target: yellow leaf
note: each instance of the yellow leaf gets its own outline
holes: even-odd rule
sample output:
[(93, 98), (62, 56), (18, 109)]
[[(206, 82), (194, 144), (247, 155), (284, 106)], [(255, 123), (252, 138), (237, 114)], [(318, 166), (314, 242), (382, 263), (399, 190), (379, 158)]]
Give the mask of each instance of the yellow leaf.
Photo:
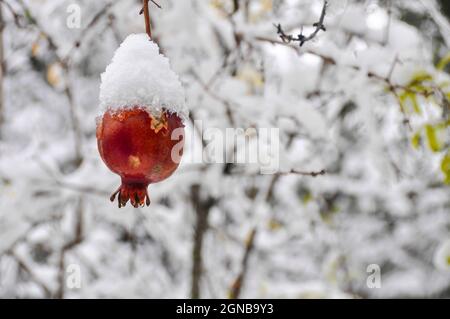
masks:
[(32, 57), (36, 57), (38, 55), (39, 49), (40, 48), (38, 43), (36, 42), (35, 41), (32, 45), (31, 51)]
[(431, 81), (433, 80), (433, 76), (427, 72), (425, 71), (419, 71), (414, 74), (410, 83), (409, 82), (409, 86), (412, 86), (420, 84), (427, 81)]
[(273, 231), (275, 231), (281, 228), (282, 228), (282, 226), (277, 220), (273, 219), (271, 219), (268, 224), (268, 228)]
[(444, 181), (446, 184), (450, 184), (450, 150), (444, 157), (441, 163), (441, 169), (444, 175)]
[(428, 144), (430, 148), (433, 152), (438, 152), (441, 150), (441, 146), (438, 139), (436, 132), (436, 128), (431, 125), (426, 125), (425, 127), (425, 131), (428, 142)]
[(272, 10), (273, 6), (272, 0), (261, 0), (262, 11), (264, 12), (268, 12)]
[(419, 131), (417, 132), (413, 135), (413, 136), (411, 140), (412, 145), (414, 149), (418, 149), (420, 145), (421, 137), (421, 132)]
[(61, 67), (59, 63), (53, 63), (47, 67), (47, 73), (46, 75), (48, 83), (54, 87), (55, 87), (60, 83), (61, 79)]
[(304, 205), (305, 203), (305, 205), (309, 203), (313, 198), (311, 193), (309, 192), (304, 195), (302, 201)]
[(447, 54), (447, 55), (442, 58), (439, 62), (437, 66), (437, 69), (442, 71), (443, 70), (445, 69), (450, 62), (450, 53)]

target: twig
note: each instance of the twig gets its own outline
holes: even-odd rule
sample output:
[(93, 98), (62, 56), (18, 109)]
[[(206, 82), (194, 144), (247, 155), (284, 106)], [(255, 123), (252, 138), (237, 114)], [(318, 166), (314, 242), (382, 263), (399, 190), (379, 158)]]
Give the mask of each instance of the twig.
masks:
[(79, 48), (82, 44), (84, 39), (89, 32), (101, 19), (104, 15), (106, 15), (113, 4), (113, 2), (109, 2), (98, 12), (97, 13), (88, 24), (81, 32), (80, 36), (78, 38), (73, 44), (71, 48), (66, 55), (62, 60), (66, 62), (70, 57), (75, 49)]
[(69, 114), (72, 124), (72, 128), (74, 131), (75, 157), (75, 164), (78, 165), (82, 162), (82, 134), (78, 120), (76, 116), (74, 99), (73, 98), (73, 94), (70, 85), (68, 84), (69, 80), (69, 67), (65, 59), (60, 56), (58, 52), (58, 47), (52, 36), (48, 33), (44, 29), (39, 22), (32, 14), (30, 9), (28, 8), (23, 0), (17, 0), (17, 1), (28, 18), (30, 24), (34, 26), (44, 37), (47, 41), (50, 50), (52, 50), (56, 58), (58, 63), (61, 65), (64, 72), (64, 76), (66, 81), (64, 92), (68, 100), (69, 104)]
[(14, 9), (9, 2), (8, 2), (4, 0), (0, 0), (0, 4), (1, 3), (5, 4), (6, 7), (12, 15), (14, 20), (15, 25), (19, 28), (23, 28), (23, 27), (20, 22), (20, 18), (24, 16), (19, 15)]
[[(3, 83), (5, 70), (4, 67), (4, 50), (3, 35), (5, 26), (5, 22), (3, 18), (3, 9), (1, 5), (0, 8), (0, 131), (4, 120), (4, 96)], [(0, 139), (1, 137), (1, 131), (0, 132)]]
[[(162, 9), (162, 6), (160, 5), (156, 2), (154, 0), (147, 0), (147, 4), (148, 2), (149, 1), (150, 1), (156, 6), (160, 9)], [(144, 12), (144, 6), (139, 13), (141, 16)]]
[(296, 36), (286, 34), (282, 28), (281, 24), (275, 25), (277, 29), (277, 33), (283, 42), (288, 43), (295, 42), (299, 42), (299, 46), (302, 47), (306, 42), (310, 41), (315, 38), (320, 31), (326, 31), (326, 26), (325, 28), (324, 22), (326, 14), (326, 10), (329, 2), (325, 0), (324, 2), (319, 21), (313, 24), (313, 26), (316, 29), (308, 36), (303, 35), (303, 30)]
[(296, 175), (309, 176), (313, 177), (322, 176), (326, 174), (326, 170), (314, 171), (310, 172), (304, 171), (300, 171), (292, 169), (293, 170), (291, 170), (287, 172), (280, 172), (276, 174), (279, 175)]
[(29, 274), (33, 282), (34, 282), (39, 286), (41, 287), (47, 297), (50, 297), (52, 294), (50, 288), (41, 280), (39, 278), (33, 271), (18, 255), (13, 252), (9, 252), (9, 255), (15, 259), (18, 264), (19, 267), (23, 270)]
[(221, 103), (225, 106), (226, 115), (231, 125), (234, 126), (235, 124), (235, 120), (233, 115), (231, 103), (225, 99), (217, 95), (215, 92), (211, 91), (210, 87), (201, 80), (199, 76), (196, 72), (192, 70), (192, 74), (197, 81), (208, 95), (212, 98)]
[[(434, 93), (430, 91), (419, 91), (415, 90), (403, 85), (397, 84), (392, 82), (390, 71), (387, 76), (383, 76), (375, 73), (369, 70), (366, 74), (367, 77), (381, 81), (385, 83), (387, 88), (398, 101), (398, 91), (403, 91), (415, 94), (417, 94), (426, 98), (432, 95)], [(282, 45), (290, 48), (295, 50), (296, 52), (300, 53), (299, 48), (288, 43), (281, 41), (263, 37), (255, 37), (254, 39), (258, 41), (270, 43), (276, 45)], [(313, 50), (307, 50), (302, 53), (307, 53), (321, 58), (325, 64), (333, 65), (337, 65), (336, 60), (332, 57), (319, 53)], [(355, 65), (347, 65), (346, 67), (350, 68), (356, 71), (360, 71), (362, 67)], [(405, 117), (404, 123), (409, 125), (408, 120), (405, 113), (403, 109), (400, 104), (400, 109)]]
[(257, 231), (256, 227), (251, 230), (246, 243), (246, 247), (242, 261), (241, 268), (240, 272), (234, 281), (230, 289), (229, 298), (231, 299), (235, 299), (239, 298), (241, 291), (243, 283), (248, 272), (249, 258), (254, 247), (254, 243)]
[(74, 238), (65, 244), (61, 249), (59, 262), (58, 281), (59, 285), (56, 294), (56, 298), (60, 299), (64, 299), (65, 289), (65, 269), (66, 271), (65, 263), (65, 259), (66, 253), (82, 242), (83, 238), (83, 202), (81, 197), (77, 206), (76, 215), (76, 219), (74, 227)]
[(191, 199), (196, 215), (196, 223), (194, 231), (194, 242), (192, 254), (192, 262), (193, 260), (192, 271), (191, 296), (192, 299), (196, 299), (200, 298), (200, 284), (202, 276), (202, 270), (203, 264), (202, 257), (203, 239), (208, 227), (208, 217), (210, 209), (217, 203), (213, 198), (209, 197), (206, 199), (202, 199), (200, 195), (200, 185), (196, 184), (191, 187)]
[(143, 10), (145, 22), (146, 29), (146, 33), (147, 33), (150, 39), (152, 39), (151, 24), (149, 10), (148, 0), (143, 0)]

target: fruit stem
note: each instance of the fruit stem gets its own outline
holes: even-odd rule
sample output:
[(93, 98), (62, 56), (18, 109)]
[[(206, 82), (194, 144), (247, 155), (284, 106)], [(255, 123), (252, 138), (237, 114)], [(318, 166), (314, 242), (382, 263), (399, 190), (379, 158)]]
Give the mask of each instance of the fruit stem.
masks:
[(149, 36), (151, 40), (152, 38), (151, 26), (149, 10), (149, 5), (148, 0), (143, 0), (143, 9), (145, 22), (146, 28), (146, 32)]

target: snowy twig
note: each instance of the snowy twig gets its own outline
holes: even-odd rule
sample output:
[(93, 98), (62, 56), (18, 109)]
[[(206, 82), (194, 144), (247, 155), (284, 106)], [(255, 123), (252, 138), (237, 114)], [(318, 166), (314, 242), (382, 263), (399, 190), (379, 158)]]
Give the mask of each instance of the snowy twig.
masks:
[[(398, 91), (403, 91), (422, 96), (426, 98), (432, 95), (434, 93), (430, 91), (419, 91), (403, 85), (392, 82), (392, 75), (390, 70), (387, 76), (380, 75), (369, 70), (366, 74), (368, 78), (377, 80), (385, 83), (388, 91), (392, 93), (399, 103)], [(276, 45), (282, 45), (294, 49), (297, 53), (301, 53), (298, 47), (291, 44), (285, 42), (264, 37), (255, 37), (254, 39), (261, 42), (265, 42), (270, 43)], [(307, 50), (302, 53), (307, 53), (318, 57), (322, 59), (325, 64), (333, 65), (337, 65), (337, 61), (333, 57), (322, 54), (317, 52), (313, 50)], [(350, 68), (356, 71), (360, 71), (361, 67), (357, 65), (346, 65), (346, 67)], [(409, 121), (406, 117), (403, 122), (409, 126)], [(401, 112), (405, 115), (404, 111), (401, 106)], [(397, 63), (398, 59), (394, 62)], [(392, 66), (391, 68), (393, 73)]]
[(204, 199), (201, 198), (200, 193), (200, 185), (196, 184), (191, 186), (191, 199), (194, 210), (196, 213), (196, 225), (194, 231), (194, 242), (192, 254), (192, 272), (191, 295), (192, 300), (200, 298), (200, 285), (202, 274), (203, 261), (202, 260), (203, 239), (205, 233), (208, 228), (208, 217), (210, 209), (216, 204), (216, 200), (211, 197)]
[(113, 4), (113, 2), (109, 2), (99, 11), (95, 15), (85, 28), (81, 31), (80, 35), (66, 55), (62, 60), (67, 61), (70, 57), (75, 49), (79, 48), (83, 42), (84, 39), (88, 33), (101, 19), (104, 15), (106, 15)]
[(441, 12), (437, 6), (435, 1), (425, 0), (420, 0), (421, 4), (423, 5), (437, 25), (447, 47), (450, 48), (450, 23), (443, 13)]
[(298, 175), (315, 177), (322, 176), (326, 174), (326, 170), (314, 171), (309, 172), (305, 171), (300, 171), (293, 169), (287, 172), (281, 172), (276, 174), (279, 175)]
[(20, 18), (24, 16), (22, 16), (16, 12), (9, 2), (4, 0), (0, 0), (0, 3), (3, 3), (5, 6), (9, 11), (13, 17), (15, 25), (19, 28), (23, 28), (22, 24), (20, 22)]
[(218, 101), (224, 105), (227, 117), (231, 125), (234, 126), (235, 124), (235, 120), (233, 115), (231, 103), (225, 99), (219, 96), (214, 92), (212, 91), (208, 85), (204, 83), (196, 72), (192, 70), (192, 72), (191, 72), (195, 79), (201, 86), (208, 95), (212, 98)]
[(324, 22), (326, 14), (326, 10), (329, 2), (325, 0), (323, 6), (321, 14), (319, 21), (313, 24), (315, 30), (308, 36), (303, 35), (303, 31), (295, 37), (296, 36), (286, 34), (282, 28), (281, 24), (275, 25), (277, 29), (277, 33), (283, 42), (288, 43), (295, 42), (299, 42), (301, 48), (306, 42), (310, 41), (315, 38), (320, 31), (326, 31), (326, 26), (325, 28)]
[(27, 273), (28, 273), (34, 283), (41, 287), (45, 294), (47, 298), (51, 296), (52, 294), (50, 288), (41, 280), (39, 278), (34, 272), (18, 255), (11, 251), (9, 255), (15, 259), (19, 267)]
[(66, 253), (82, 242), (83, 238), (83, 202), (81, 197), (77, 205), (76, 214), (76, 220), (74, 226), (74, 238), (65, 244), (61, 249), (59, 263), (58, 280), (59, 286), (55, 296), (59, 299), (64, 299), (65, 275), (65, 259)]
[[(4, 98), (3, 83), (5, 70), (4, 67), (4, 49), (3, 36), (4, 32), (5, 24), (3, 16), (3, 9), (1, 5), (0, 7), (0, 128), (1, 130), (4, 119)], [(0, 137), (1, 139), (1, 134)]]
[(32, 15), (31, 10), (27, 6), (23, 0), (17, 0), (17, 1), (28, 18), (30, 24), (34, 26), (47, 41), (50, 50), (52, 50), (58, 62), (61, 66), (64, 72), (64, 76), (66, 80), (64, 91), (69, 103), (69, 113), (72, 124), (72, 128), (74, 132), (75, 156), (74, 162), (77, 167), (82, 161), (82, 148), (81, 143), (82, 139), (82, 135), (78, 119), (77, 120), (75, 109), (75, 105), (71, 88), (69, 84), (68, 85), (69, 79), (68, 72), (69, 74), (69, 68), (64, 58), (59, 55), (59, 51), (58, 47), (50, 34), (46, 32), (44, 28), (40, 24), (38, 20)]
[(230, 289), (229, 298), (231, 299), (235, 299), (239, 298), (241, 291), (242, 285), (248, 271), (249, 263), (249, 258), (254, 247), (254, 243), (257, 232), (257, 228), (255, 226), (250, 232), (246, 242), (246, 247), (242, 261), (241, 266), (241, 270), (240, 272), (234, 281)]

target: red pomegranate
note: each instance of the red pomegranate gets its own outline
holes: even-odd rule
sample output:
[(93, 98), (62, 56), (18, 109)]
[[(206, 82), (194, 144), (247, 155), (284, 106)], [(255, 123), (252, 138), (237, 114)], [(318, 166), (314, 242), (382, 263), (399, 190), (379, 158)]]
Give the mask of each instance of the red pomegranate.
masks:
[(156, 183), (169, 177), (177, 168), (182, 155), (184, 143), (184, 126), (182, 120), (177, 114), (164, 110), (158, 115), (152, 114), (144, 107), (134, 107), (115, 110), (107, 110), (97, 123), (96, 133), (99, 152), (103, 160), (109, 169), (121, 177), (121, 186), (112, 195), (110, 199), (114, 201), (117, 194), (119, 208), (125, 206), (129, 199), (134, 207), (150, 205), (150, 199), (147, 192), (148, 184)]

